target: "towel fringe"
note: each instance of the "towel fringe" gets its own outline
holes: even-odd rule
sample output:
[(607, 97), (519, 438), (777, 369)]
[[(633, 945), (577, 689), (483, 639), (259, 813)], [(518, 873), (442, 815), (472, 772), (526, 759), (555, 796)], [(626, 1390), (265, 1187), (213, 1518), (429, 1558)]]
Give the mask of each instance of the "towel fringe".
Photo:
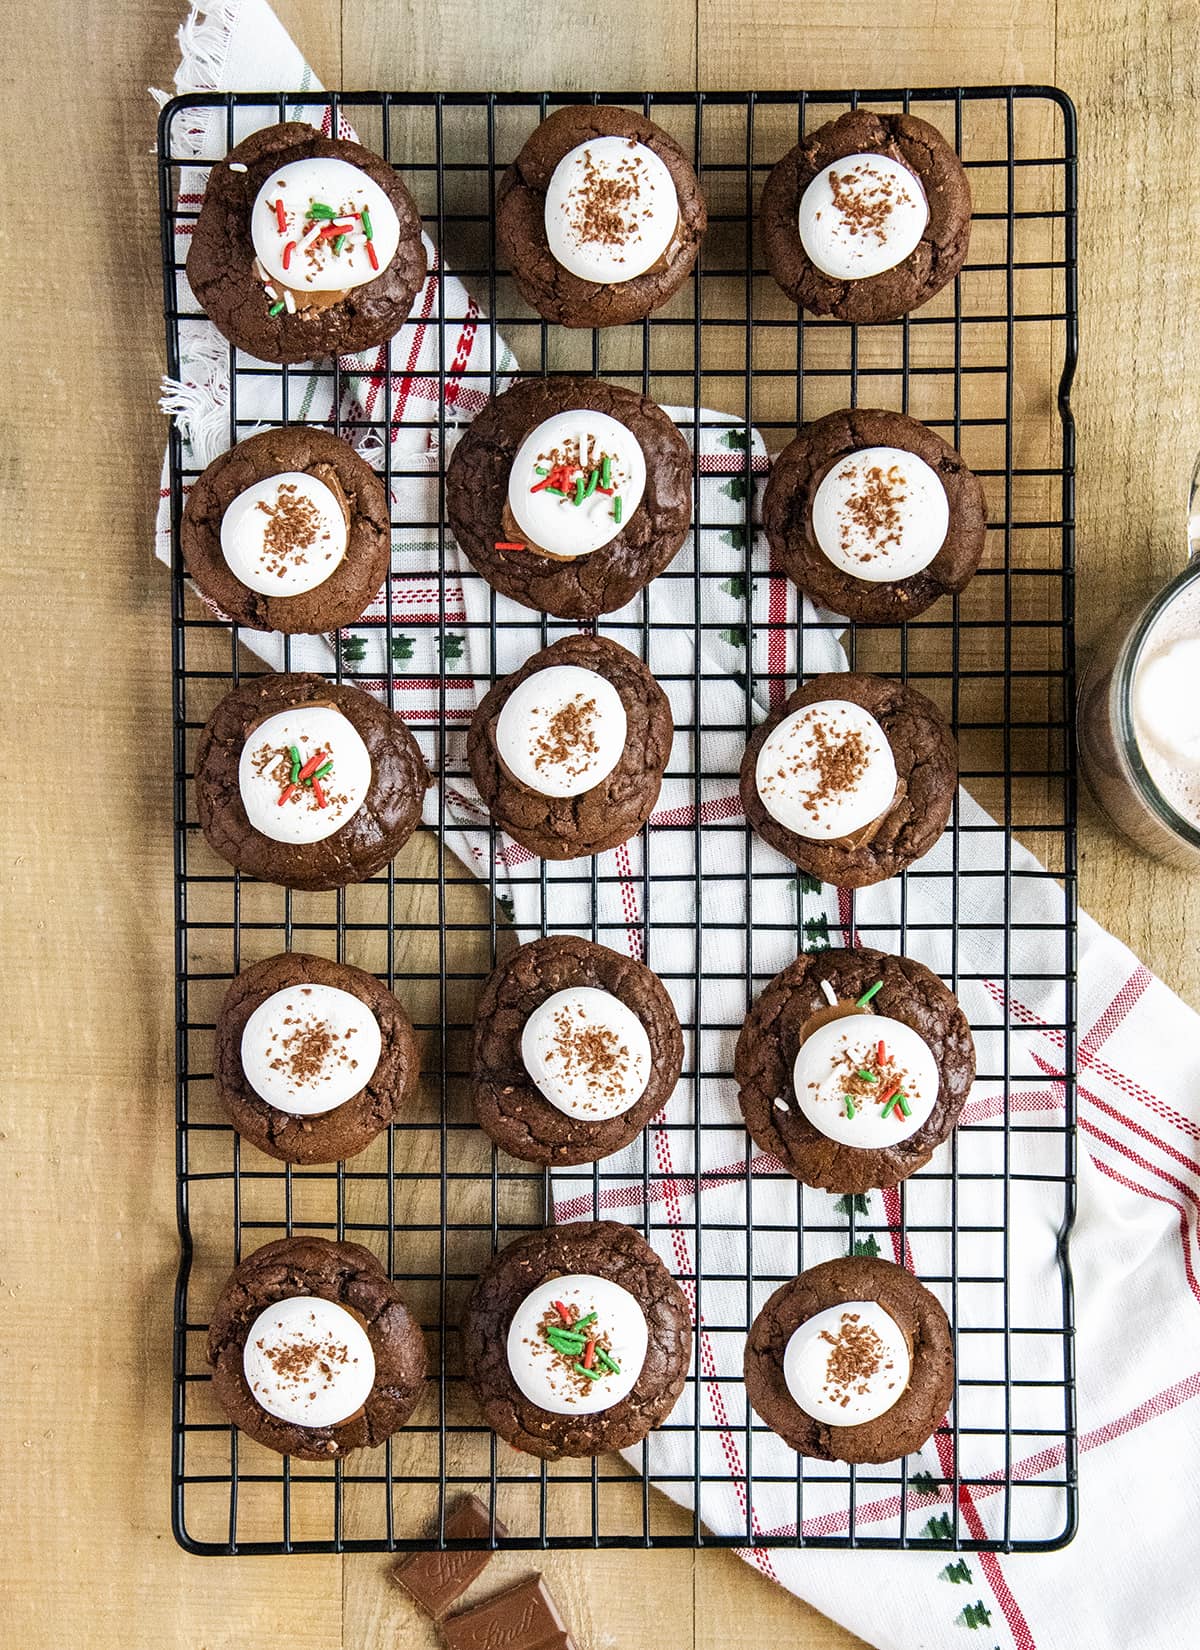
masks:
[(215, 4), (193, 5), (177, 36), (182, 57), (174, 78), (176, 90), (180, 92), (208, 90), (220, 85), (232, 34), (240, 8), (240, 0), (215, 0)]
[(229, 441), (227, 410), (229, 399), (228, 359), (229, 347), (213, 328), (198, 332), (189, 349), (187, 363), (189, 379), (181, 380), (163, 376), (158, 407), (172, 418), (196, 465), (204, 467), (228, 447)]
[[(181, 57), (174, 79), (174, 94), (151, 86), (149, 93), (161, 109), (175, 94), (211, 90), (220, 85), (233, 32), (243, 0), (216, 0), (208, 5), (193, 5), (177, 33)], [(196, 157), (212, 154), (211, 142), (216, 132), (217, 111), (194, 109), (188, 122), (176, 121), (172, 135), (173, 147), (178, 154)]]

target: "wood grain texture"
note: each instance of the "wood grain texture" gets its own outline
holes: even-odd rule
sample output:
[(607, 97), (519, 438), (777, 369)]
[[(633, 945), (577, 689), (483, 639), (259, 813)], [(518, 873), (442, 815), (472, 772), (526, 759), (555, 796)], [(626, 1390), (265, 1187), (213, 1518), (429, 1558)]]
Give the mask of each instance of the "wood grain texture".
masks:
[[(1071, 0), (1059, 7), (1058, 76), (1079, 103), (1081, 134), (1081, 362), (1074, 401), (1079, 429), (1079, 638), (1082, 651), (1115, 614), (1133, 610), (1184, 564), (1186, 491), (1200, 439), (1200, 421), (1189, 381), (1196, 370), (1194, 205), (1200, 185), (1200, 137), (1187, 109), (1200, 84), (1196, 55), (1184, 45), (1194, 35), (1195, 9), (1184, 0), (1150, 4), (1113, 0), (1100, 7)], [(1082, 905), (1196, 1007), (1200, 1007), (1200, 879), (1134, 854), (1108, 826), (1084, 790), (1080, 843), (1080, 880)]]
[[(0, 1295), (6, 1312), (0, 1378), (8, 1442), (0, 1525), (6, 1584), (4, 1637), (33, 1650), (149, 1643), (167, 1650), (381, 1650), (436, 1642), (388, 1580), (386, 1559), (196, 1560), (175, 1549), (167, 1523), (170, 1285), (174, 1273), (167, 584), (149, 549), (164, 430), (153, 399), (162, 360), (151, 108), (143, 87), (169, 83), (181, 5), (168, 0), (18, 0), (1, 40), (4, 221), (87, 169), (89, 188), (72, 190), (74, 269), (63, 267), (50, 240), (5, 238), (6, 301), (0, 319), (10, 383), (0, 411), (4, 610), (9, 620), (4, 725), (8, 785), (0, 793), (5, 848), (3, 976), (9, 1079), (0, 1120)], [(328, 84), (428, 87), (809, 85), (1055, 79), (1077, 98), (1081, 114), (1083, 359), (1075, 399), (1080, 425), (1080, 626), (1082, 641), (1179, 564), (1184, 483), (1200, 436), (1185, 387), (1195, 367), (1193, 205), (1200, 180), (1192, 6), (1184, 0), (1059, 0), (1057, 12), (1031, 0), (986, 0), (967, 8), (894, 0), (884, 30), (874, 9), (833, 0), (782, 8), (771, 0), (615, 0), (603, 7), (551, 7), (504, 0), (280, 0), (281, 15)], [(549, 1554), (542, 1565), (586, 1650), (722, 1650), (736, 1642), (841, 1650), (857, 1642), (726, 1553)], [(1193, 1002), (1200, 1002), (1200, 955), (1188, 937), (1200, 916), (1200, 883), (1136, 858), (1086, 809), (1081, 837), (1083, 902)], [(526, 1572), (528, 1559), (504, 1556), (474, 1591)], [(76, 777), (82, 749), (95, 777)]]
[(740, 5), (721, 0), (699, 0), (697, 29), (699, 85), (707, 89), (760, 89), (799, 87), (818, 89), (1002, 84), (1051, 80), (1055, 43), (1054, 8), (1010, 0), (981, 0), (971, 5), (902, 3), (888, 8), (885, 22), (854, 0), (822, 0), (818, 4), (783, 6), (776, 0), (744, 0)]

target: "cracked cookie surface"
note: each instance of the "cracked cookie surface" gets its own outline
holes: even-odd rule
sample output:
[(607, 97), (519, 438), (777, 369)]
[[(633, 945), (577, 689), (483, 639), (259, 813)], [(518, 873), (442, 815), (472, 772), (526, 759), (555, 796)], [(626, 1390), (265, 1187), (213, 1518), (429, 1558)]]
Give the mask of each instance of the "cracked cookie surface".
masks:
[[(280, 1453), (308, 1460), (332, 1460), (355, 1448), (379, 1446), (409, 1418), (420, 1397), (427, 1369), (424, 1334), (374, 1254), (360, 1245), (300, 1235), (268, 1243), (244, 1259), (229, 1277), (212, 1312), (207, 1345), (214, 1394), (234, 1424), (254, 1440)], [(295, 1296), (320, 1296), (356, 1314), (367, 1334), (375, 1360), (375, 1382), (361, 1410), (332, 1426), (305, 1426), (270, 1414), (256, 1401), (245, 1378), (243, 1360), (246, 1338), (258, 1315), (273, 1303)]]
[[(326, 430), (290, 425), (251, 436), (212, 462), (193, 485), (185, 504), (181, 530), (181, 546), (187, 570), (200, 590), (232, 621), (259, 630), (312, 634), (348, 625), (358, 620), (384, 583), (390, 552), (390, 519), (385, 487), (370, 466), (344, 441)], [(344, 557), (331, 575), (315, 588), (297, 595), (275, 596), (250, 589), (234, 575), (221, 549), (221, 524), (226, 511), (239, 495), (262, 480), (291, 471), (316, 475), (319, 480), (335, 482), (349, 512), (348, 539)]]
[[(800, 868), (825, 883), (846, 888), (869, 886), (894, 876), (931, 849), (943, 833), (952, 811), (958, 776), (957, 745), (947, 724), (932, 700), (905, 684), (863, 673), (839, 672), (813, 677), (792, 692), (785, 702), (755, 729), (747, 745), (740, 770), (740, 794), (747, 821), (758, 835)], [(898, 787), (890, 807), (873, 826), (868, 839), (807, 840), (780, 823), (766, 809), (755, 782), (758, 752), (771, 730), (798, 709), (825, 700), (841, 699), (861, 706), (878, 721), (893, 751)]]
[[(645, 1239), (629, 1226), (619, 1222), (599, 1221), (560, 1225), (525, 1235), (498, 1252), (472, 1290), (462, 1325), (463, 1363), (486, 1424), (516, 1448), (546, 1459), (595, 1455), (635, 1444), (667, 1416), (684, 1388), (692, 1351), (691, 1315), (683, 1292)], [(647, 1321), (648, 1343), (642, 1370), (628, 1395), (605, 1411), (575, 1415), (551, 1413), (532, 1403), (515, 1383), (508, 1363), (507, 1336), (516, 1308), (534, 1288), (550, 1278), (584, 1273), (612, 1280), (635, 1297)]]
[[(359, 351), (388, 340), (406, 322), (426, 273), (426, 257), (416, 204), (390, 163), (354, 142), (324, 138), (308, 124), (289, 121), (252, 133), (212, 167), (187, 261), (187, 280), (198, 303), (226, 338), (261, 361), (290, 364)], [(255, 253), (250, 230), (252, 208), (262, 185), (283, 165), (310, 158), (338, 158), (362, 170), (387, 196), (397, 215), (401, 234), (395, 255), (375, 279), (350, 290), (336, 304), (307, 315), (302, 310), (270, 316), (262, 281), (254, 273)]]
[[(388, 864), (419, 824), (424, 794), (431, 782), (415, 738), (397, 715), (359, 689), (333, 683), (316, 674), (294, 673), (250, 678), (229, 692), (217, 705), (198, 738), (195, 762), (196, 808), (203, 833), (216, 853), (240, 870), (265, 881), (305, 890), (330, 889), (366, 879)], [(278, 842), (257, 831), (249, 822), (239, 789), (239, 765), (243, 746), (255, 727), (277, 712), (307, 704), (330, 706), (345, 716), (361, 737), (371, 759), (371, 782), (361, 807), (330, 837), (311, 843)]]
[[(305, 953), (293, 952), (270, 957), (243, 970), (231, 983), (218, 1014), (214, 1042), (214, 1075), (216, 1090), (240, 1136), (277, 1160), (301, 1164), (331, 1163), (355, 1156), (405, 1110), (419, 1079), (419, 1055), (411, 1022), (398, 1000), (374, 976), (358, 968)], [(347, 991), (367, 1005), (381, 1029), (381, 1053), (375, 1069), (359, 1092), (328, 1112), (305, 1116), (288, 1114), (262, 1098), (249, 1084), (242, 1065), (242, 1033), (252, 1014), (273, 995), (305, 983)]]
[[(967, 255), (972, 207), (969, 185), (961, 161), (935, 127), (913, 116), (856, 110), (845, 114), (815, 131), (781, 158), (768, 177), (759, 209), (763, 248), (770, 273), (789, 298), (807, 311), (850, 322), (873, 323), (896, 320), (929, 300), (959, 273)], [(799, 202), (811, 180), (834, 162), (857, 153), (885, 154), (906, 167), (920, 179), (929, 206), (929, 218), (919, 245), (901, 263), (877, 275), (857, 280), (838, 280), (817, 269), (803, 248), (798, 225)]]
[[(641, 962), (574, 935), (553, 935), (520, 947), (495, 970), (484, 987), (475, 1018), (472, 1098), (477, 1121), (495, 1143), (518, 1159), (555, 1165), (579, 1164), (604, 1158), (630, 1143), (669, 1099), (679, 1078), (683, 1053), (682, 1032), (663, 981)], [(645, 1027), (651, 1047), (651, 1072), (645, 1091), (635, 1104), (619, 1116), (593, 1121), (565, 1114), (542, 1095), (523, 1064), (521, 1041), (525, 1025), (533, 1011), (556, 993), (580, 986), (604, 990), (629, 1007)]]
[[(913, 959), (865, 948), (823, 950), (803, 954), (768, 983), (748, 1014), (737, 1041), (734, 1064), (740, 1107), (747, 1128), (759, 1148), (779, 1159), (791, 1174), (806, 1184), (850, 1195), (895, 1185), (923, 1166), (954, 1129), (975, 1077), (975, 1049), (969, 1025), (955, 996), (933, 972)], [(929, 1117), (910, 1137), (890, 1146), (862, 1149), (828, 1138), (798, 1110), (793, 1084), (793, 1069), (807, 1023), (829, 1006), (820, 984), (825, 980), (841, 1002), (854, 1003), (879, 980), (883, 987), (872, 1000), (871, 1010), (909, 1025), (930, 1048), (939, 1072), (938, 1096)]]
[[(688, 534), (692, 504), (692, 462), (688, 444), (664, 411), (647, 398), (594, 379), (523, 380), (490, 401), (473, 421), (452, 454), (446, 476), (447, 514), (456, 539), (472, 564), (493, 588), (530, 608), (564, 618), (587, 619), (620, 609), (671, 562)], [(566, 562), (527, 550), (503, 551), (495, 547), (509, 539), (503, 523), (511, 465), (525, 437), (546, 419), (573, 409), (595, 410), (619, 420), (635, 435), (646, 461), (646, 486), (641, 502), (611, 541), (591, 553)]]
[[(554, 861), (589, 856), (627, 841), (643, 826), (655, 807), (674, 734), (668, 697), (643, 663), (626, 649), (602, 636), (567, 636), (534, 655), (516, 671), (496, 683), (479, 704), (468, 732), (468, 757), (472, 777), (487, 810), (504, 831), (533, 853)], [(626, 746), (618, 763), (598, 785), (577, 796), (551, 797), (534, 791), (508, 775), (497, 754), (496, 729), (501, 709), (516, 685), (539, 670), (558, 665), (578, 665), (608, 679), (621, 697), (627, 720)]]
[[(619, 107), (573, 105), (554, 111), (530, 136), (500, 182), (496, 205), (496, 238), (526, 301), (545, 318), (568, 327), (603, 327), (637, 321), (667, 301), (685, 281), (694, 264), (707, 223), (706, 206), (693, 167), (675, 140), (654, 122)], [(605, 284), (586, 281), (570, 272), (552, 256), (545, 228), (545, 195), (556, 166), (570, 151), (591, 139), (606, 136), (626, 137), (653, 151), (663, 162), (675, 183), (680, 215), (676, 246), (664, 265), (622, 282)]]
[[(807, 1457), (858, 1464), (876, 1464), (896, 1460), (920, 1448), (938, 1426), (953, 1396), (955, 1373), (953, 1343), (946, 1313), (932, 1293), (905, 1269), (879, 1258), (846, 1256), (811, 1268), (774, 1291), (753, 1322), (744, 1353), (744, 1377), (747, 1397), (756, 1414), (791, 1447)], [(799, 1325), (824, 1310), (855, 1300), (877, 1301), (899, 1325), (910, 1347), (912, 1363), (909, 1385), (891, 1409), (873, 1420), (842, 1428), (817, 1421), (797, 1405), (784, 1379), (784, 1355), (789, 1340)]]
[[(828, 415), (804, 427), (774, 460), (763, 499), (763, 522), (768, 541), (786, 573), (813, 601), (853, 620), (898, 624), (927, 610), (940, 596), (961, 592), (978, 568), (985, 545), (987, 527), (983, 485), (952, 446), (924, 425), (899, 413), (876, 409), (849, 409)], [(947, 495), (950, 521), (943, 544), (928, 566), (907, 578), (880, 583), (858, 579), (831, 561), (815, 539), (812, 523), (812, 503), (823, 478), (847, 456), (870, 447), (894, 447), (914, 453), (935, 471)]]

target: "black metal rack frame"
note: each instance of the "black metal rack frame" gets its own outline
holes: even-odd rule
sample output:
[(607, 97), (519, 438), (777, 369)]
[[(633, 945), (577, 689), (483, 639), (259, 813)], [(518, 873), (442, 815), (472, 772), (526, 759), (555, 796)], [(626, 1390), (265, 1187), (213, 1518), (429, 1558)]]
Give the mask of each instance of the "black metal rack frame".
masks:
[[(855, 1252), (932, 1233), (946, 1244), (946, 1270), (926, 1277), (957, 1322), (969, 1289), (991, 1290), (995, 1373), (961, 1381), (944, 1439), (950, 1464), (940, 1479), (902, 1461), (878, 1470), (801, 1460), (785, 1474), (756, 1472), (765, 1430), (749, 1415), (723, 1426), (701, 1419), (703, 1385), (719, 1378), (698, 1359), (689, 1381), (689, 1471), (674, 1475), (692, 1512), (649, 1494), (672, 1485), (641, 1456), (641, 1478), (612, 1457), (592, 1462), (530, 1463), (480, 1426), (461, 1389), (454, 1322), (465, 1289), (496, 1244), (552, 1215), (550, 1177), (486, 1149), (464, 1104), (472, 1000), (499, 948), (510, 942), (497, 910), (493, 828), (477, 827), (491, 875), (480, 882), (421, 833), (386, 873), (367, 886), (301, 896), (241, 879), (208, 851), (194, 817), (191, 759), (198, 728), (250, 663), (235, 627), (219, 623), (190, 597), (178, 551), (183, 490), (195, 475), (176, 429), (169, 435), (173, 535), (178, 1211), (181, 1257), (175, 1298), (172, 1527), (194, 1553), (395, 1550), (442, 1541), (446, 1506), (465, 1488), (478, 1491), (511, 1527), (507, 1546), (776, 1546), (1037, 1550), (1062, 1546), (1077, 1519), (1072, 1294), (1066, 1242), (1074, 1210), (1075, 867), (1073, 700), (1074, 428), (1068, 398), (1076, 356), (1076, 137), (1074, 107), (1047, 86), (761, 93), (419, 94), (419, 93), (195, 94), (176, 98), (162, 112), (158, 146), (168, 370), (178, 375), (182, 327), (199, 319), (181, 300), (177, 231), (196, 216), (196, 198), (179, 201), (180, 176), (231, 147), (238, 112), (286, 119), (298, 104), (353, 121), (362, 140), (401, 169), (424, 214), (427, 233), (493, 320), (489, 362), (475, 377), (493, 389), (498, 329), (527, 372), (588, 371), (755, 426), (776, 452), (800, 423), (838, 405), (884, 404), (921, 416), (962, 450), (989, 490), (990, 552), (962, 597), (897, 630), (853, 626), (846, 637), (851, 664), (917, 681), (948, 713), (961, 740), (964, 784), (1047, 865), (1046, 878), (1064, 891), (1053, 924), (1014, 916), (1012, 848), (1004, 850), (1004, 920), (996, 925), (994, 979), (1004, 988), (1021, 979), (1012, 960), (1024, 927), (1050, 929), (1062, 964), (1037, 978), (1059, 990), (1061, 1067), (1049, 1077), (1063, 1108), (1050, 1122), (1009, 1104), (1028, 1079), (1014, 1070), (1022, 1027), (1006, 1017), (998, 1057), (981, 1062), (980, 1078), (1003, 1098), (999, 1118), (960, 1129), (958, 1138), (882, 1210), (795, 1186), (798, 1264), (823, 1243)], [(382, 1449), (326, 1467), (279, 1459), (238, 1437), (206, 1393), (205, 1316), (226, 1271), (246, 1250), (294, 1228), (366, 1242), (411, 1297), (430, 1335), (433, 1377), (413, 1423)], [(683, 140), (709, 197), (712, 225), (692, 282), (663, 312), (612, 333), (564, 334), (528, 312), (497, 263), (491, 205), (503, 169), (535, 122), (560, 103), (619, 102), (649, 114)], [(971, 255), (960, 278), (934, 303), (888, 328), (802, 318), (779, 295), (756, 256), (753, 211), (771, 163), (799, 136), (848, 107), (912, 110), (937, 123), (964, 157), (976, 201)], [(212, 1099), (211, 1032), (219, 996), (243, 962), (279, 949), (317, 948), (372, 969), (407, 1001), (425, 1045), (423, 1110), (358, 1159), (322, 1169), (291, 1169), (243, 1148)], [(747, 913), (729, 922), (702, 910), (703, 847), (689, 848), (697, 956), (702, 930), (730, 929), (745, 959), (725, 975), (750, 999), (765, 981), (754, 962), (754, 939), (784, 930), (800, 949), (823, 928), (812, 891), (789, 867), (754, 872), (746, 835)], [(693, 1142), (729, 1119), (704, 1113), (725, 1073), (707, 1066), (699, 1031), (730, 1033), (728, 1018), (706, 1019), (704, 971), (674, 967), (686, 936), (659, 932), (654, 890), (677, 877), (649, 840), (639, 882), (645, 959), (670, 983), (683, 981), (692, 1009), (683, 1085), (695, 1104), (689, 1122), (666, 1124)], [(907, 873), (886, 934), (857, 917), (852, 896), (841, 921), (886, 950), (940, 937), (949, 946), (951, 987), (982, 977), (960, 969), (960, 907), (978, 827), (955, 809), (951, 871)], [(739, 1219), (710, 1223), (696, 1182), (688, 1234), (698, 1315), (720, 1286), (705, 1272), (714, 1232), (741, 1236), (745, 1309), (712, 1334), (740, 1347), (754, 1306), (786, 1273), (755, 1272), (753, 1197), (763, 1171), (746, 1144), (744, 1233)], [(264, 372), (280, 380), (285, 420), (303, 421), (299, 387), (323, 375), (333, 382), (333, 429), (382, 432), (389, 491), (400, 471), (386, 437), (393, 417), (391, 357), (374, 418), (342, 418), (339, 364), (269, 369), (229, 349), (229, 443), (248, 433), (238, 389)], [(1012, 1197), (1041, 1198), (1062, 1298), (1035, 1329), (1012, 1320), (1008, 1219)], [(733, 1432), (740, 1454), (732, 1474), (748, 1509), (756, 1489), (794, 1482), (794, 1529), (704, 1525), (707, 1435)], [(699, 576), (670, 568), (640, 601), (636, 622), (602, 625), (645, 658), (660, 620), (654, 591), (691, 583), (696, 719), (708, 678), (698, 644), (703, 631)], [(419, 729), (446, 816), (445, 778), (462, 772), (448, 755), (445, 671), (436, 687), (438, 717)], [(730, 535), (728, 568), (749, 590), (756, 562), (750, 444), (744, 445), (744, 531)], [(909, 915), (921, 877), (950, 876), (952, 917), (939, 928)], [(178, 135), (189, 110), (222, 110), (224, 142), (198, 160)], [(529, 652), (578, 627), (527, 614), (484, 625), (491, 660), (501, 630), (526, 628)], [(438, 366), (428, 425), (444, 455), (447, 431), (442, 286), (437, 287)], [(640, 1220), (647, 1237), (671, 1224), (652, 1191), (664, 1177), (644, 1147)], [(437, 634), (445, 636), (448, 542), (441, 509), (424, 527), (436, 545)], [(960, 1470), (960, 1449), (985, 1434), (1002, 1449), (999, 1475)], [(697, 725), (680, 726), (672, 772), (690, 781), (698, 804)], [(1024, 1424), (1026, 1388), (1055, 1393), (1054, 1426)], [(591, 927), (602, 940), (610, 925), (597, 919), (604, 872), (584, 865), (575, 881), (590, 892)], [(532, 864), (543, 931), (559, 881)], [(932, 1223), (911, 1203), (923, 1183), (948, 1201)], [(611, 1175), (603, 1163), (584, 1171), (596, 1208)], [(383, 624), (388, 659), (396, 658), (391, 575)], [(819, 1528), (806, 1509), (838, 1503), (837, 1529)], [(1025, 1475), (1018, 1454), (1040, 1451), (1053, 1468)], [(971, 1198), (1001, 1200), (991, 1220), (972, 1219)], [(338, 647), (336, 678), (354, 680), (352, 649)], [(876, 1492), (895, 1502), (886, 1519), (862, 1511)], [(745, 727), (763, 674), (749, 662)], [(792, 625), (802, 674), (806, 630)], [(1032, 1346), (1041, 1360), (1031, 1377), (1022, 1360)], [(395, 704), (395, 674), (377, 686)]]

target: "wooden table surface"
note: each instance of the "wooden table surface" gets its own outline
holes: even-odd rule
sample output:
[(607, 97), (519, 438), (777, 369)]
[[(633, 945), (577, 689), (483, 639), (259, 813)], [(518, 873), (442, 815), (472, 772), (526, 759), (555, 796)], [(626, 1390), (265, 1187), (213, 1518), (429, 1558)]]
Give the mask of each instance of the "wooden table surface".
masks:
[[(0, 1119), (0, 1291), (5, 1317), (0, 1379), (6, 1447), (0, 1507), (6, 1641), (32, 1650), (140, 1644), (196, 1650), (379, 1650), (434, 1641), (389, 1583), (384, 1557), (200, 1560), (177, 1550), (168, 1527), (170, 1296), (176, 1257), (173, 1184), (168, 589), (149, 547), (165, 427), (154, 402), (162, 355), (150, 84), (169, 85), (180, 6), (168, 0), (18, 0), (3, 34), (4, 360), (9, 361), (0, 448), (8, 679), (4, 695), (4, 988), (11, 1070)], [(477, 0), (281, 0), (281, 15), (327, 85), (449, 88), (838, 86), (1046, 81), (1069, 90), (1081, 112), (1083, 354), (1078, 382), (1080, 639), (1171, 574), (1181, 559), (1184, 487), (1196, 446), (1193, 205), (1200, 182), (1194, 8), (1174, 0), (975, 0), (965, 7), (894, 0), (885, 8), (823, 0), (612, 0), (597, 9)], [(585, 1650), (713, 1650), (736, 1642), (830, 1649), (858, 1642), (726, 1553), (548, 1554), (543, 1564)], [(1191, 1001), (1200, 1003), (1199, 882), (1136, 858), (1085, 806), (1081, 833), (1082, 901)], [(488, 1580), (528, 1570), (526, 1556), (499, 1558)]]

